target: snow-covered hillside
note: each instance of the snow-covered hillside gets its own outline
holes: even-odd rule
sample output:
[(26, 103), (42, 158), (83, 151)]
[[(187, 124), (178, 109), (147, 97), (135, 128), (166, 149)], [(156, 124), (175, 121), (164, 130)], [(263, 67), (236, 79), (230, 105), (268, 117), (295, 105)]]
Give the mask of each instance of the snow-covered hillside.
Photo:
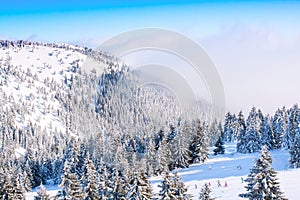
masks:
[(65, 132), (66, 128), (66, 122), (63, 115), (64, 111), (63, 106), (62, 96), (66, 96), (70, 91), (74, 79), (79, 80), (85, 80), (89, 74), (97, 72), (98, 76), (102, 73), (107, 66), (114, 67), (121, 67), (111, 55), (85, 48), (64, 44), (54, 44), (32, 43), (2, 41), (2, 48), (0, 48), (0, 100), (1, 104), (0, 109), (4, 111), (17, 110), (16, 116), (12, 116), (14, 125), (19, 128), (27, 128), (31, 125), (37, 125), (43, 131)]
[(1, 48), (0, 50), (1, 70), (6, 71), (6, 73), (2, 72), (0, 81), (1, 85), (0, 98), (1, 96), (1, 104), (6, 106), (6, 108), (15, 107), (26, 110), (21, 115), (17, 116), (16, 125), (21, 128), (26, 126), (31, 122), (38, 122), (42, 130), (58, 129), (56, 131), (65, 131), (64, 125), (61, 120), (57, 116), (61, 106), (55, 96), (58, 91), (64, 91), (59, 88), (64, 88), (63, 79), (70, 79), (74, 74), (71, 70), (75, 71), (77, 67), (83, 63), (86, 57), (85, 55), (69, 50), (49, 47), (47, 46), (37, 46), (29, 45), (22, 48), (13, 47), (9, 48)]
[[(296, 199), (300, 193), (295, 190), (300, 186), (298, 178), (299, 169), (290, 169), (300, 167), (299, 157), (300, 147), (300, 109), (296, 103), (291, 109), (282, 108), (277, 110), (274, 116), (264, 115), (262, 111), (253, 107), (246, 120), (242, 111), (237, 115), (228, 113), (225, 117), (225, 123), (217, 120), (212, 121), (190, 112), (179, 112), (180, 109), (172, 96), (152, 86), (141, 88), (138, 76), (123, 63), (110, 54), (89, 49), (65, 44), (44, 44), (40, 43), (0, 41), (0, 189), (0, 198), (17, 199), (33, 199), (36, 194), (40, 197), (49, 195), (59, 199), (81, 199), (85, 196), (112, 199), (133, 199), (141, 196), (156, 197), (160, 189), (158, 185), (162, 183), (161, 175), (178, 168), (185, 168), (177, 171), (185, 184), (180, 183), (179, 178), (171, 178), (176, 188), (171, 193), (166, 192), (159, 197), (167, 194), (188, 197), (186, 192), (193, 195), (193, 199), (198, 199), (200, 190), (205, 183), (210, 184), (212, 192), (211, 196), (217, 199), (239, 199), (238, 195), (246, 192), (244, 181), (263, 147), (270, 149), (275, 170), (279, 172), (278, 176), (282, 190), (288, 199)], [(219, 147), (215, 154), (222, 152), (223, 141), (226, 142), (224, 155), (213, 155), (213, 149), (208, 147), (215, 145)], [(41, 190), (42, 184), (46, 184), (47, 191)], [(185, 194), (176, 194), (181, 191)]]

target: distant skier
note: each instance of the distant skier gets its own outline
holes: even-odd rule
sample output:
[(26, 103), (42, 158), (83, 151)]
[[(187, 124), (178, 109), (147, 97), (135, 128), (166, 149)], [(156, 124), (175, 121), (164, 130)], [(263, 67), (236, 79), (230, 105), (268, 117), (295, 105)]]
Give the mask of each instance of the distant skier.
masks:
[(208, 186), (211, 186), (211, 184), (212, 183), (208, 182)]
[(241, 178), (241, 182), (244, 183), (244, 180), (242, 176)]
[(228, 187), (228, 185), (226, 181), (225, 180), (225, 184), (224, 187)]
[(218, 187), (221, 187), (221, 184), (219, 179), (217, 182), (218, 183)]

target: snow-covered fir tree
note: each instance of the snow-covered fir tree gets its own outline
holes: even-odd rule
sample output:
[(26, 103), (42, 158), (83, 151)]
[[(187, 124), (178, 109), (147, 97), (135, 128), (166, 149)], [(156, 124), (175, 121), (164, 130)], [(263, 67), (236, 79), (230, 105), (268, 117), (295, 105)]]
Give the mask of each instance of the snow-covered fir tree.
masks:
[(300, 123), (298, 115), (300, 115), (300, 110), (297, 104), (295, 104), (290, 110), (289, 112), (288, 121), (285, 133), (282, 140), (282, 148), (285, 149), (289, 149), (292, 147), (294, 138), (295, 138), (295, 130), (299, 125)]
[(261, 145), (265, 146), (269, 149), (267, 150), (272, 150), (275, 145), (275, 137), (272, 129), (270, 125), (270, 120), (268, 116), (264, 117), (263, 117), (261, 122), (259, 132), (260, 132), (261, 140)]
[(85, 159), (85, 164), (86, 172), (82, 178), (83, 180), (87, 182), (87, 183), (84, 189), (84, 200), (99, 200), (100, 198), (98, 191), (98, 188), (96, 182), (96, 177), (97, 175), (95, 167), (93, 162), (89, 153), (88, 153)]
[(209, 151), (206, 136), (205, 129), (201, 123), (201, 122), (198, 118), (194, 123), (192, 139), (189, 147), (191, 154), (191, 159), (190, 163), (197, 163), (206, 161), (208, 157), (209, 153)]
[(229, 112), (225, 115), (224, 132), (223, 140), (227, 142), (232, 142), (234, 141), (236, 137), (235, 132), (236, 126), (235, 128), (236, 122), (235, 124), (236, 119), (235, 115), (233, 115)]
[(47, 191), (44, 185), (42, 185), (41, 183), (40, 188), (37, 192), (37, 196), (34, 197), (34, 200), (50, 200), (50, 196), (51, 195), (47, 194)]
[(251, 153), (260, 151), (261, 147), (260, 135), (259, 130), (261, 118), (260, 116), (261, 116), (260, 112), (257, 112), (255, 107), (253, 107), (247, 119), (245, 133), (241, 132), (238, 139), (237, 150), (238, 152), (243, 153)]
[(191, 153), (188, 147), (188, 143), (190, 135), (190, 128), (186, 121), (182, 126), (183, 127), (177, 128), (180, 130), (178, 130), (176, 135), (172, 141), (170, 141), (171, 155), (171, 169), (178, 168), (186, 168), (189, 166), (189, 162), (191, 158)]
[(275, 140), (274, 144), (273, 149), (280, 149), (282, 145), (282, 139), (285, 132), (285, 128), (286, 124), (284, 118), (286, 112), (284, 107), (283, 110), (279, 109), (276, 112), (273, 118), (272, 123), (272, 127), (274, 135), (274, 140)]
[[(291, 147), (290, 148), (289, 152), (290, 156), (289, 163), (292, 168), (300, 168), (300, 129), (299, 125), (294, 128), (295, 136)], [(298, 115), (298, 117), (297, 121), (300, 121), (300, 115)]]
[(82, 200), (84, 197), (80, 183), (79, 179), (77, 178), (77, 174), (75, 173), (71, 173), (70, 176), (70, 182), (71, 180), (68, 193), (71, 199), (74, 200)]
[(59, 186), (62, 188), (60, 195), (61, 196), (65, 197), (69, 197), (69, 194), (72, 181), (71, 172), (71, 167), (72, 167), (70, 162), (67, 159), (65, 162), (64, 168), (64, 172), (62, 176), (62, 181)]
[(211, 195), (211, 190), (208, 184), (206, 182), (201, 189), (201, 190), (199, 194), (199, 200), (213, 200), (216, 198), (212, 198)]
[(222, 154), (226, 153), (225, 152), (224, 142), (222, 141), (222, 137), (221, 135), (215, 145), (216, 148), (212, 151), (214, 151), (214, 155)]
[(163, 179), (160, 185), (157, 186), (161, 188), (159, 192), (160, 199), (164, 200), (175, 199), (176, 199), (176, 197), (174, 193), (174, 183), (172, 179), (172, 177), (169, 171), (167, 170), (166, 170), (163, 175)]
[(187, 193), (187, 189), (185, 185), (181, 179), (181, 178), (178, 174), (178, 172), (175, 172), (173, 177), (174, 189), (174, 193), (176, 197), (176, 199), (181, 200), (189, 200), (193, 197), (191, 195)]
[(127, 181), (127, 177), (131, 175), (128, 175), (130, 174), (124, 175), (116, 169), (114, 171), (114, 178), (112, 194), (114, 199), (126, 200), (126, 197), (129, 191), (128, 191), (130, 187), (128, 182)]
[(246, 132), (246, 124), (244, 116), (242, 111), (240, 111), (238, 115), (237, 124), (238, 128), (237, 135), (237, 152), (242, 152), (244, 147), (246, 135), (245, 136)]
[(126, 196), (126, 199), (133, 200), (148, 200), (152, 199), (152, 190), (151, 185), (147, 177), (145, 172), (140, 172), (142, 173), (134, 173), (133, 177), (129, 181), (129, 187), (128, 192)]
[(246, 188), (248, 192), (244, 194), (240, 194), (240, 197), (247, 198), (251, 200), (263, 199), (278, 200), (284, 200), (286, 199), (280, 189), (279, 181), (278, 180), (276, 176), (277, 176), (277, 172), (272, 168), (272, 159), (269, 152), (268, 151), (266, 146), (263, 146), (262, 151), (260, 158), (256, 160), (254, 165), (251, 170), (250, 168), (250, 173), (245, 181), (249, 184), (244, 188)]

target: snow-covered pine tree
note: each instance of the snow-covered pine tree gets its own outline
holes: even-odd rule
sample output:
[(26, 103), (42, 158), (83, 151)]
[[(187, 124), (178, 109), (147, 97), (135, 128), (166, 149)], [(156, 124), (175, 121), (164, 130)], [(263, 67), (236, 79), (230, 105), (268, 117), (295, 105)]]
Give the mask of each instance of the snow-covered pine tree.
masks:
[(286, 199), (283, 194), (280, 190), (280, 186), (277, 177), (276, 178), (277, 172), (271, 167), (272, 161), (272, 159), (268, 151), (266, 146), (263, 146), (262, 151), (260, 158), (256, 160), (254, 166), (250, 169), (250, 173), (245, 181), (249, 183), (248, 184), (245, 188), (247, 189), (248, 193), (238, 195), (241, 197), (246, 198), (250, 200), (264, 199), (277, 200), (284, 200)]
[(114, 180), (112, 194), (114, 199), (125, 200), (126, 200), (126, 196), (128, 193), (128, 185), (126, 177), (127, 177), (122, 174), (116, 169), (115, 168), (114, 175)]
[(216, 149), (212, 150), (214, 151), (214, 155), (223, 154), (225, 153), (225, 149), (224, 145), (223, 147), (224, 143), (222, 140), (222, 136), (221, 135), (215, 145)]
[(24, 192), (25, 194), (24, 183), (22, 181), (22, 176), (20, 172), (19, 171), (18, 169), (16, 180), (15, 180), (17, 185), (14, 192), (14, 199), (17, 200), (25, 200), (25, 199)]
[(28, 148), (27, 150), (27, 154), (29, 165), (33, 179), (31, 183), (32, 188), (33, 187), (36, 187), (40, 185), (42, 180), (40, 173), (40, 171), (39, 162), (36, 160), (37, 158), (33, 156), (34, 152), (30, 149), (32, 148)]
[(299, 126), (300, 123), (298, 115), (300, 115), (300, 110), (297, 104), (295, 104), (290, 110), (289, 112), (288, 121), (285, 133), (282, 140), (282, 148), (285, 149), (289, 149), (292, 147), (294, 138), (295, 138), (295, 128)]
[(87, 152), (86, 148), (85, 143), (80, 143), (79, 148), (77, 155), (77, 158), (78, 162), (76, 164), (76, 172), (78, 177), (81, 178), (85, 170), (85, 160), (87, 156)]
[(51, 195), (47, 194), (47, 191), (44, 185), (42, 184), (41, 183), (40, 188), (37, 192), (37, 196), (34, 197), (34, 200), (50, 200), (50, 196)]
[(4, 174), (3, 165), (0, 165), (0, 189), (1, 187), (0, 194), (0, 199), (4, 199), (4, 197), (6, 194), (6, 183), (7, 185), (6, 175)]
[(243, 137), (242, 136), (242, 135), (239, 136), (238, 147), (237, 151), (241, 153), (251, 153), (260, 151), (261, 147), (260, 135), (259, 132), (260, 122), (260, 118), (261, 114), (257, 113), (256, 109), (257, 108), (253, 107), (247, 119), (247, 124), (245, 133)]
[(70, 176), (70, 180), (71, 180), (69, 189), (68, 193), (71, 199), (74, 200), (82, 200), (84, 198), (83, 195), (82, 189), (80, 183), (80, 182), (77, 177), (77, 174), (75, 173), (71, 173)]
[(199, 200), (213, 200), (216, 198), (213, 198), (210, 196), (211, 192), (211, 190), (208, 184), (206, 182), (201, 189), (200, 193), (199, 194)]
[(270, 121), (269, 116), (265, 116), (267, 117), (263, 117), (261, 122), (259, 131), (261, 136), (261, 145), (265, 146), (269, 149), (267, 150), (272, 150), (275, 143), (274, 134), (272, 130), (270, 125)]
[(282, 112), (282, 110), (278, 109), (276, 112), (273, 118), (272, 123), (272, 127), (274, 135), (274, 144), (273, 149), (280, 149), (282, 145), (282, 138), (285, 132), (285, 122), (284, 117), (285, 107)]
[(160, 199), (163, 200), (167, 200), (176, 199), (176, 197), (174, 193), (174, 182), (168, 170), (165, 170), (163, 175), (163, 179), (160, 185), (157, 186), (161, 188), (161, 190), (159, 192)]
[(162, 169), (168, 168), (168, 169), (170, 168), (171, 158), (171, 153), (170, 144), (167, 143), (167, 137), (165, 137), (161, 143), (161, 144), (158, 150), (158, 157), (159, 162), (158, 171), (161, 172), (164, 170)]
[(225, 142), (230, 142), (234, 141), (235, 135), (234, 136), (235, 129), (234, 124), (235, 126), (235, 117), (233, 114), (232, 116), (230, 112), (228, 112), (225, 116), (224, 130), (224, 134), (223, 138)]
[(171, 169), (176, 168), (187, 168), (189, 165), (189, 161), (191, 158), (191, 153), (188, 147), (188, 142), (190, 134), (189, 127), (190, 126), (186, 123), (184, 123), (181, 128), (180, 127), (174, 139), (170, 142), (171, 150), (171, 162), (172, 164)]
[(26, 192), (28, 192), (32, 189), (31, 184), (31, 183), (33, 179), (30, 167), (29, 166), (28, 162), (26, 162), (25, 169), (24, 173), (23, 171), (24, 177), (24, 187)]
[(84, 200), (99, 200), (100, 198), (96, 182), (96, 176), (97, 176), (95, 167), (93, 162), (90, 157), (91, 157), (89, 153), (88, 153), (85, 159), (85, 164), (86, 172), (82, 178), (87, 184), (85, 188), (84, 189)]
[(243, 113), (241, 110), (238, 115), (237, 124), (238, 128), (237, 133), (237, 152), (242, 152), (244, 148), (245, 142), (246, 142), (245, 140), (246, 134), (245, 136), (246, 132), (246, 125)]
[(10, 164), (6, 164), (6, 174), (4, 182), (4, 184), (2, 192), (3, 193), (2, 196), (3, 199), (14, 199), (15, 189), (17, 186), (16, 174), (15, 173), (16, 169), (15, 168), (11, 169), (12, 168), (8, 165)]
[(200, 120), (198, 119), (197, 119), (194, 124), (194, 125), (193, 129), (194, 133), (192, 133), (192, 140), (189, 147), (191, 154), (191, 158), (190, 163), (196, 163), (203, 162), (208, 158), (209, 152), (208, 146), (205, 133), (205, 129), (202, 125)]
[(142, 171), (140, 174), (135, 173), (132, 178), (129, 182), (129, 188), (128, 192), (126, 196), (126, 199), (131, 200), (151, 200), (152, 198), (152, 190), (151, 185), (147, 177), (146, 173)]
[(224, 135), (223, 126), (221, 121), (217, 121), (216, 118), (211, 124), (209, 128), (209, 134), (207, 135), (208, 139), (208, 142), (209, 146), (214, 145), (220, 136), (224, 137)]
[[(300, 168), (300, 127), (298, 126), (294, 128), (295, 136), (291, 147), (289, 151), (290, 156), (289, 163), (292, 168)], [(299, 113), (297, 121), (300, 121), (300, 115)]]
[(113, 174), (109, 171), (111, 170), (107, 169), (104, 165), (103, 177), (103, 181), (100, 181), (100, 185), (101, 184), (98, 188), (99, 188), (99, 192), (101, 199), (109, 199), (113, 198), (113, 183), (114, 185), (112, 178), (113, 180)]
[(64, 168), (64, 172), (62, 176), (62, 181), (59, 186), (63, 189), (62, 190), (61, 195), (66, 196), (68, 197), (69, 195), (70, 188), (72, 179), (71, 178), (71, 167), (72, 167), (70, 162), (67, 160), (66, 159), (64, 166), (65, 164)]
[(154, 142), (155, 142), (153, 138), (151, 137), (150, 137), (147, 148), (146, 159), (147, 164), (146, 165), (147, 173), (150, 175), (158, 175), (159, 169), (158, 151), (155, 149)]
[(191, 195), (187, 193), (187, 189), (181, 179), (177, 172), (175, 172), (173, 177), (174, 189), (174, 193), (176, 197), (177, 200), (189, 200), (193, 197)]

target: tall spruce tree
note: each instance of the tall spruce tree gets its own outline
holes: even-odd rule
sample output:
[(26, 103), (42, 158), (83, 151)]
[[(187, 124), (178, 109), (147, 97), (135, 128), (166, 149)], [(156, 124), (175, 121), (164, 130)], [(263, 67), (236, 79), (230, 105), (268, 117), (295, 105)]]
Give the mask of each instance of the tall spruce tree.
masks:
[(50, 200), (50, 196), (51, 195), (47, 194), (47, 191), (44, 185), (42, 185), (41, 183), (40, 188), (37, 192), (37, 196), (34, 197), (34, 200)]
[[(295, 133), (295, 137), (293, 141), (292, 145), (289, 151), (290, 156), (289, 163), (292, 168), (300, 168), (300, 127), (298, 126), (296, 126), (294, 131)], [(298, 115), (298, 119), (300, 122), (300, 115)]]
[(69, 193), (68, 193), (71, 199), (74, 200), (82, 200), (84, 198), (83, 195), (82, 189), (80, 183), (80, 182), (76, 173), (71, 173), (70, 176), (70, 180), (71, 180), (69, 189)]
[(240, 111), (238, 116), (237, 123), (238, 128), (237, 139), (237, 152), (243, 152), (244, 150), (244, 146), (246, 142), (245, 140), (246, 136), (246, 125), (243, 113), (244, 112)]
[(241, 153), (251, 153), (260, 151), (261, 147), (261, 145), (259, 129), (261, 121), (261, 116), (262, 116), (261, 112), (257, 112), (255, 107), (253, 107), (247, 119), (246, 128), (244, 135), (239, 135), (239, 140), (237, 146), (237, 151)]
[(96, 182), (96, 176), (97, 176), (95, 167), (93, 162), (90, 157), (91, 157), (89, 153), (88, 153), (86, 158), (85, 159), (85, 169), (86, 169), (85, 173), (82, 177), (86, 182), (86, 186), (84, 189), (84, 200), (99, 200), (100, 198), (98, 191), (98, 188)]
[(174, 183), (172, 179), (171, 175), (168, 170), (166, 170), (163, 175), (163, 179), (160, 185), (157, 186), (161, 188), (160, 192), (159, 190), (159, 195), (161, 200), (165, 200), (176, 199), (176, 197), (174, 193)]
[(176, 199), (181, 200), (190, 200), (192, 196), (191, 195), (187, 193), (187, 187), (186, 189), (185, 185), (181, 179), (177, 172), (175, 172), (173, 177), (174, 189), (174, 193), (176, 197)]
[(214, 151), (214, 155), (223, 154), (225, 153), (224, 141), (223, 143), (222, 138), (221, 135), (215, 145), (216, 149), (212, 150)]
[(261, 136), (261, 145), (265, 146), (269, 149), (267, 150), (272, 150), (274, 146), (275, 142), (274, 135), (273, 131), (270, 125), (270, 120), (268, 116), (264, 117), (263, 116), (261, 123), (259, 131)]
[(191, 154), (191, 158), (190, 163), (197, 163), (206, 161), (208, 157), (209, 153), (208, 144), (207, 144), (205, 128), (204, 128), (199, 119), (197, 119), (194, 124), (193, 131), (192, 140), (189, 147)]
[(216, 198), (213, 198), (210, 196), (211, 192), (211, 190), (208, 184), (206, 182), (201, 189), (199, 196), (199, 200), (213, 200)]
[(250, 200), (264, 199), (273, 200), (285, 200), (285, 198), (283, 194), (280, 190), (280, 186), (277, 177), (276, 178), (277, 172), (271, 167), (272, 161), (272, 159), (268, 151), (266, 146), (263, 146), (261, 155), (259, 159), (257, 159), (249, 174), (247, 180), (246, 178), (247, 185), (245, 188), (247, 189), (248, 193), (238, 195), (241, 197), (246, 198)]
[(278, 109), (275, 114), (272, 121), (272, 127), (274, 135), (274, 142), (273, 149), (280, 149), (282, 145), (282, 140), (285, 130), (285, 125), (284, 114), (285, 110), (284, 108), (282, 112), (282, 110)]
[(151, 185), (147, 177), (145, 172), (138, 173), (140, 174), (135, 173), (132, 178), (129, 182), (129, 189), (127, 194), (126, 199), (131, 200), (151, 200), (152, 198), (152, 190)]
[(300, 115), (300, 110), (297, 104), (296, 104), (290, 109), (288, 117), (288, 121), (285, 133), (282, 140), (282, 148), (285, 149), (289, 149), (292, 147), (294, 138), (295, 138), (295, 130), (299, 125), (300, 123), (298, 115)]

